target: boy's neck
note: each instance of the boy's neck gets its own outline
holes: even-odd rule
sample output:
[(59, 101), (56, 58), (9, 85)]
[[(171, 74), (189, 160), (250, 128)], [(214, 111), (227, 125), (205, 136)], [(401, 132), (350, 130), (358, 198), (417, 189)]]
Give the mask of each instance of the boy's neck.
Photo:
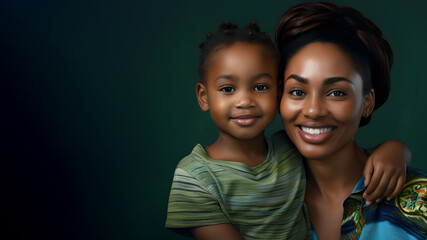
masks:
[(234, 138), (225, 134), (220, 134), (220, 136), (215, 143), (205, 148), (207, 155), (211, 158), (215, 160), (229, 161), (236, 162), (241, 162), (251, 167), (257, 166), (263, 163), (267, 156), (268, 150), (267, 144), (263, 133), (252, 139), (243, 140)]

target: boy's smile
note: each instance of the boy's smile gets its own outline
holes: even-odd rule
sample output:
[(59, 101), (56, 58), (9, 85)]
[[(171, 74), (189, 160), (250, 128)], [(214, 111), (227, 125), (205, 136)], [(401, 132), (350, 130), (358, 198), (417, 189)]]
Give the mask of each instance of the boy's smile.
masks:
[(197, 91), (200, 105), (203, 111), (209, 111), (213, 120), (218, 127), (220, 133), (220, 137), (225, 135), (242, 140), (255, 138), (264, 132), (265, 128), (273, 121), (277, 108), (277, 65), (275, 59), (267, 49), (259, 44), (253, 44), (238, 42), (228, 46), (222, 47), (215, 51), (210, 58), (210, 63), (206, 72), (206, 78), (203, 84), (199, 83)]
[(248, 114), (250, 115), (238, 115), (230, 118), (236, 124), (242, 127), (247, 127), (253, 125), (257, 119), (258, 119), (262, 116), (252, 115)]

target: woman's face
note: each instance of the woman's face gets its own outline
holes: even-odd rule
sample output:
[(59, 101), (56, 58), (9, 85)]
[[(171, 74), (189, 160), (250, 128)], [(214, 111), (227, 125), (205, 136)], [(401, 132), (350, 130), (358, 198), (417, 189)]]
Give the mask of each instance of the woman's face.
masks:
[(286, 67), (284, 75), (284, 90), (280, 105), (280, 110), (285, 128), (288, 135), (304, 157), (311, 159), (319, 159), (327, 157), (341, 150), (346, 146), (351, 146), (361, 118), (365, 114), (370, 114), (373, 108), (374, 100), (373, 90), (365, 97), (363, 93), (363, 82), (361, 76), (356, 70), (349, 55), (332, 43), (325, 43), (315, 42), (305, 46), (290, 59)]

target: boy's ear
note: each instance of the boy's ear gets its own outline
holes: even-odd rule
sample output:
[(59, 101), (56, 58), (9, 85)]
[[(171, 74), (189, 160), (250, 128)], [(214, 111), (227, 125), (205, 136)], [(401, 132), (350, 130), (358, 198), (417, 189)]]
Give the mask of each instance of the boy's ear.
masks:
[(204, 111), (209, 111), (209, 107), (207, 94), (207, 90), (205, 85), (199, 82), (198, 84), (197, 82), (196, 88), (197, 100), (198, 98), (199, 105), (203, 112)]
[(375, 105), (375, 93), (373, 89), (372, 89), (365, 97), (363, 105), (363, 112), (362, 110), (363, 117), (369, 117), (369, 115), (373, 112)]

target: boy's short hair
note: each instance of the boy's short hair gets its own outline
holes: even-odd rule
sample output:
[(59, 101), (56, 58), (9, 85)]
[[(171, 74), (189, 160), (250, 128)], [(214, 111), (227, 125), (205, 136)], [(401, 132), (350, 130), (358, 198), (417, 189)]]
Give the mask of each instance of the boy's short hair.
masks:
[(229, 22), (225, 23), (221, 23), (219, 27), (218, 32), (214, 34), (207, 34), (206, 41), (200, 44), (199, 47), (201, 50), (201, 54), (200, 54), (198, 71), (199, 75), (199, 82), (204, 83), (205, 79), (205, 74), (209, 64), (209, 60), (213, 52), (217, 50), (221, 47), (229, 46), (237, 42), (242, 42), (254, 44), (260, 44), (264, 46), (269, 50), (276, 61), (279, 65), (279, 54), (270, 36), (265, 32), (260, 32), (260, 29), (257, 23), (255, 21), (250, 23), (243, 29), (239, 29), (237, 25)]

